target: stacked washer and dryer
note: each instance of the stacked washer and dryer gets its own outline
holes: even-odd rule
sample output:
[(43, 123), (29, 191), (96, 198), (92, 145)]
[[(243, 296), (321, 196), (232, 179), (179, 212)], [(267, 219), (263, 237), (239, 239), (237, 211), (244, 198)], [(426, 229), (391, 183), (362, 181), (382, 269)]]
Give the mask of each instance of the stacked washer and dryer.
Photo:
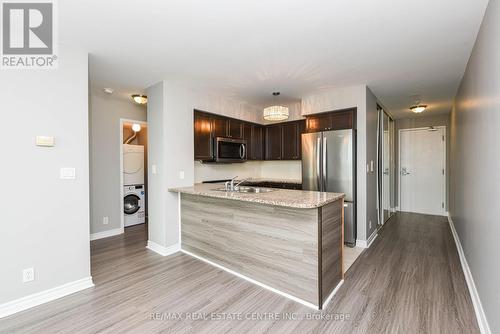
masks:
[(124, 227), (145, 223), (145, 218), (146, 214), (145, 207), (144, 155), (144, 146), (138, 145), (123, 144), (123, 160), (124, 208)]

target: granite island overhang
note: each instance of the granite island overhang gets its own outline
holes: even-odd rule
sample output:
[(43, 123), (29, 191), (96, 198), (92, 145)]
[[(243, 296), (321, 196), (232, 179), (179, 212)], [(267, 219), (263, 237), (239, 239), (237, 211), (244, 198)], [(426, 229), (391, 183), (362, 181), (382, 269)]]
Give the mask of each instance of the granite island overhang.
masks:
[(343, 282), (343, 208), (344, 194), (337, 193), (278, 189), (265, 193), (243, 193), (219, 191), (220, 184), (196, 184), (190, 187), (173, 188), (168, 191), (180, 193), (181, 247), (182, 251), (261, 286), (315, 309), (323, 309)]

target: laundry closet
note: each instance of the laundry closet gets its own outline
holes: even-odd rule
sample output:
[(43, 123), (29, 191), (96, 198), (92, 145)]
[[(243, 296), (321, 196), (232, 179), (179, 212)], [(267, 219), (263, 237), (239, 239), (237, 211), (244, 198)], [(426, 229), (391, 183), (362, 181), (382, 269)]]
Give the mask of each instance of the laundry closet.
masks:
[(122, 129), (123, 133), (122, 162), (123, 186), (123, 205), (124, 227), (147, 223), (147, 124), (142, 122), (134, 123), (125, 122)]

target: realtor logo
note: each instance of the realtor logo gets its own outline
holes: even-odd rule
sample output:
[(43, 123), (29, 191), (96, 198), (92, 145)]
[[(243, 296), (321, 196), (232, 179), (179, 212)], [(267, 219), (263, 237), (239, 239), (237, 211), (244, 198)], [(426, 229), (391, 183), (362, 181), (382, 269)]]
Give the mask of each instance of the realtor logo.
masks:
[(55, 42), (54, 37), (54, 5), (53, 1), (45, 1), (41, 2), (2, 2), (2, 55), (1, 68), (55, 68), (57, 57), (54, 53)]

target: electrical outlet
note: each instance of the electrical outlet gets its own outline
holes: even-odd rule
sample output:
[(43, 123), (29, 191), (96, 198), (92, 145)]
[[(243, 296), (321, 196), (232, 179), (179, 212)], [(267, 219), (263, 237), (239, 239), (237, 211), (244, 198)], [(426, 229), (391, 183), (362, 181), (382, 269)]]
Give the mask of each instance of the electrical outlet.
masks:
[(109, 222), (109, 217), (105, 216), (102, 221), (104, 225), (107, 225)]
[(372, 227), (372, 222), (370, 219), (369, 224), (369, 229), (373, 228)]
[(27, 268), (23, 270), (23, 283), (29, 282), (34, 280), (34, 269), (32, 266), (31, 268)]

